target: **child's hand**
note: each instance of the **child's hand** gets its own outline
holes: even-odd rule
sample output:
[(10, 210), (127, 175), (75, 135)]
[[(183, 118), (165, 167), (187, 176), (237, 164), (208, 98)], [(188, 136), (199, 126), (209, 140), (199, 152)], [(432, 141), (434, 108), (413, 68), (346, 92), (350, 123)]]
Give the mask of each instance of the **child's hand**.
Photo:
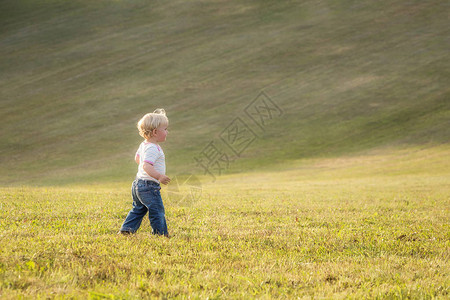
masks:
[(162, 175), (159, 177), (159, 181), (162, 183), (166, 185), (170, 182), (171, 179), (165, 175), (160, 174)]

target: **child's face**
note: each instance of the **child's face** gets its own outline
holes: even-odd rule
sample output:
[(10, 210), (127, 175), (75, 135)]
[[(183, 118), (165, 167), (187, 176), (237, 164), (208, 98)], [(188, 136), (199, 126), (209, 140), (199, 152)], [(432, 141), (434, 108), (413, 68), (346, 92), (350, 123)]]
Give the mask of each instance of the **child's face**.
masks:
[(162, 126), (160, 126), (156, 129), (154, 131), (154, 135), (153, 135), (156, 140), (156, 142), (164, 142), (168, 133), (168, 126), (166, 125)]

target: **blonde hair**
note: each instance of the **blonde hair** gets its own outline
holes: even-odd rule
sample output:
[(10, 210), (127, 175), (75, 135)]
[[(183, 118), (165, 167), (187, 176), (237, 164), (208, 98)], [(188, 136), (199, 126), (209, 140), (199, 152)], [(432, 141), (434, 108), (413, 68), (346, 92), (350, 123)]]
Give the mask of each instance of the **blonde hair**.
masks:
[(167, 117), (164, 109), (156, 109), (153, 113), (149, 113), (145, 115), (141, 118), (137, 124), (137, 127), (141, 136), (147, 139), (151, 137), (152, 135), (153, 130), (158, 128), (160, 125), (167, 126), (168, 124), (168, 119)]

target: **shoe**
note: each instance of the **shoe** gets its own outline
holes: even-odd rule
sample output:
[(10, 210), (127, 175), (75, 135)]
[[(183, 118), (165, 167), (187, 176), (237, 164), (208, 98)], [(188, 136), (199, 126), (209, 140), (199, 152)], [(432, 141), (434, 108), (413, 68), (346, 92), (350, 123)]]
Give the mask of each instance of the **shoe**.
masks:
[(119, 231), (118, 234), (126, 235), (130, 235), (133, 233), (129, 231)]

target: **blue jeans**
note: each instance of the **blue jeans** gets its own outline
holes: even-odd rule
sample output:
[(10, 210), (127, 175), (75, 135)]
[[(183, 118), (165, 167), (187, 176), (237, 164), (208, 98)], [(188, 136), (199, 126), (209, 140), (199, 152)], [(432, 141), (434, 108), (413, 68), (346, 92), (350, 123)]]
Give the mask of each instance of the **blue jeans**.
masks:
[(161, 187), (159, 183), (152, 181), (137, 179), (133, 182), (131, 191), (133, 202), (132, 207), (125, 220), (120, 230), (120, 231), (135, 233), (139, 228), (143, 218), (148, 210), (150, 223), (153, 230), (153, 234), (168, 235), (167, 226), (165, 216), (165, 212), (160, 192)]

